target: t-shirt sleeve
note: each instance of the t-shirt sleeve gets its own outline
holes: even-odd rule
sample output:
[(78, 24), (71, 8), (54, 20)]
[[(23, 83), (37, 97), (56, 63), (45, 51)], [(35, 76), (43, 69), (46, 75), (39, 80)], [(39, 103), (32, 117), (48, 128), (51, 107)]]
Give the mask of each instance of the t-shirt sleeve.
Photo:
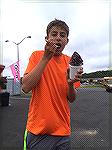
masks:
[(37, 65), (40, 60), (40, 56), (38, 52), (37, 53), (36, 51), (32, 53), (29, 59), (29, 61), (26, 69), (24, 75), (27, 74), (32, 71), (33, 68)]
[(79, 82), (81, 81), (78, 81), (74, 83), (74, 87), (77, 88), (79, 88), (81, 83)]

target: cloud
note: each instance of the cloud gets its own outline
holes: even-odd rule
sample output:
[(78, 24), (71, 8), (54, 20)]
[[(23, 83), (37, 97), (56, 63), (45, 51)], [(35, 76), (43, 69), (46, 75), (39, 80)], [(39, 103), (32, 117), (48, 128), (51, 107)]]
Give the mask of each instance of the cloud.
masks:
[[(15, 45), (12, 43), (5, 43), (4, 41), (8, 39), (13, 41), (18, 42), (23, 38), (31, 34), (32, 38), (28, 39), (21, 43), (20, 47), (21, 70), (22, 75), (24, 71), (28, 62), (28, 59), (30, 55), (34, 50), (43, 49), (45, 43), (44, 38), (46, 34), (46, 28), (48, 23), (55, 18), (63, 20), (69, 25), (70, 29), (69, 42), (64, 51), (67, 55), (71, 56), (74, 51), (78, 51), (84, 60), (84, 71), (87, 72), (95, 71), (104, 69), (108, 69), (109, 59), (109, 2), (98, 2), (90, 3), (89, 2), (73, 3), (25, 3), (19, 0), (4, 0), (2, 3), (2, 23), (3, 35), (2, 39), (4, 58), (4, 63), (7, 66), (13, 62), (15, 62), (17, 58), (16, 49)], [(11, 1), (13, 3), (13, 7), (12, 5)]]

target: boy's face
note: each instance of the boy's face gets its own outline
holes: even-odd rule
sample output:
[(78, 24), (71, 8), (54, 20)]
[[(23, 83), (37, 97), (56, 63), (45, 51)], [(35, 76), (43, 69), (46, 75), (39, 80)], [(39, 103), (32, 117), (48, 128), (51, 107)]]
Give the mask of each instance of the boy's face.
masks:
[(54, 55), (61, 55), (63, 50), (68, 42), (68, 39), (66, 31), (62, 28), (57, 26), (53, 26), (50, 31), (48, 36), (45, 38), (48, 40), (53, 40), (53, 41), (57, 46), (57, 50), (56, 50)]

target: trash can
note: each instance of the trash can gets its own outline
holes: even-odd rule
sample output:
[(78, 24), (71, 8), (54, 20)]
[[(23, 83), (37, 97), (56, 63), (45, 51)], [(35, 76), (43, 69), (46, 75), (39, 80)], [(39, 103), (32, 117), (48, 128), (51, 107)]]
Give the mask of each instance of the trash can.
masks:
[(6, 92), (2, 93), (0, 93), (0, 98), (1, 106), (9, 106), (9, 99), (10, 93)]

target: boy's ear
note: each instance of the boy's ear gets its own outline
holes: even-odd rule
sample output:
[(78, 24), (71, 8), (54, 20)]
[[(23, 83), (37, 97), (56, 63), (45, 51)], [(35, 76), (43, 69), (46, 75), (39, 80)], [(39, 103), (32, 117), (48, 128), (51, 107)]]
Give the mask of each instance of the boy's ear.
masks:
[(69, 40), (67, 37), (67, 42), (68, 44)]
[(46, 42), (48, 40), (48, 36), (46, 36), (45, 39)]

